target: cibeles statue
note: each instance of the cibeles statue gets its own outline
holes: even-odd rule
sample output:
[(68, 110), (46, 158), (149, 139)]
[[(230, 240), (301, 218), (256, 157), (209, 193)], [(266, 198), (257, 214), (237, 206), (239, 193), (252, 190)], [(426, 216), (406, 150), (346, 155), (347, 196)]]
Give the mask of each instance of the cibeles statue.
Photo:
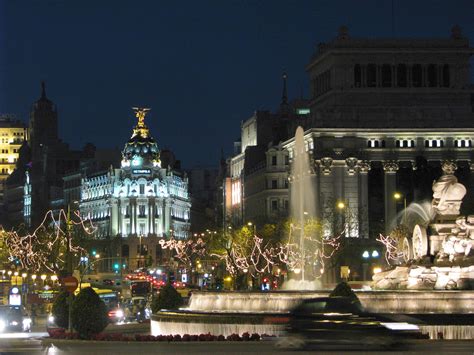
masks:
[(453, 175), (457, 167), (455, 162), (451, 161), (444, 161), (442, 164), (443, 175), (435, 182), (434, 182), (432, 187), (433, 191), (433, 195), (432, 206), (437, 215), (448, 216), (459, 215), (462, 201), (467, 192), (465, 186), (458, 182), (457, 178)]

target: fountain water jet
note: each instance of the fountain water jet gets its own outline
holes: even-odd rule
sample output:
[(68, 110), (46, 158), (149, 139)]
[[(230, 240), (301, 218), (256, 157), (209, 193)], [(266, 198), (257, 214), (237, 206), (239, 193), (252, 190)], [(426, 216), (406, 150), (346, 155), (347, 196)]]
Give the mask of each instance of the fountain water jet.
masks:
[(313, 174), (304, 140), (304, 132), (302, 127), (298, 127), (295, 134), (295, 142), (292, 166), (291, 175), (291, 188), (290, 209), (292, 219), (299, 223), (299, 238), (298, 243), (300, 259), (297, 263), (299, 269), (301, 273), (301, 278), (295, 279), (290, 279), (283, 287), (288, 290), (314, 290), (321, 285), (313, 280), (308, 280), (306, 273), (306, 258), (309, 253), (315, 253), (315, 250), (307, 250), (309, 246), (305, 244), (305, 237), (304, 233), (305, 219), (316, 217), (316, 196), (312, 179)]

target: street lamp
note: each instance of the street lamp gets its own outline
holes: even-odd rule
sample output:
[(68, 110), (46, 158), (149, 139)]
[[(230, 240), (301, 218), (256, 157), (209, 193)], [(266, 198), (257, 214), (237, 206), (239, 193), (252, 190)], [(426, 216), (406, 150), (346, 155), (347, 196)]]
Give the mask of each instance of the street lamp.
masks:
[(253, 230), (255, 236), (256, 234), (256, 227), (252, 222), (248, 222), (247, 224), (250, 228), (251, 227), (253, 226)]
[(336, 207), (340, 210), (343, 210), (346, 206), (344, 202), (343, 201), (339, 201), (336, 206), (338, 206)]
[(407, 220), (407, 205), (406, 196), (398, 192), (395, 192), (393, 196), (395, 200), (399, 201), (400, 200), (403, 198), (404, 206), (404, 213), (403, 224), (407, 225), (406, 224)]

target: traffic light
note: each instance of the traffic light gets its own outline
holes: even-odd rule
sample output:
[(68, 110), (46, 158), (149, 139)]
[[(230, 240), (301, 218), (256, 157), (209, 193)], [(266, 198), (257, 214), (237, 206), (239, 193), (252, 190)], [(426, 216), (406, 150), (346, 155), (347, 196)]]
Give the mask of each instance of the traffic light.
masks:
[(96, 250), (92, 250), (92, 254), (94, 257), (97, 253)]
[(117, 270), (119, 269), (119, 264), (117, 263), (114, 264), (114, 269)]

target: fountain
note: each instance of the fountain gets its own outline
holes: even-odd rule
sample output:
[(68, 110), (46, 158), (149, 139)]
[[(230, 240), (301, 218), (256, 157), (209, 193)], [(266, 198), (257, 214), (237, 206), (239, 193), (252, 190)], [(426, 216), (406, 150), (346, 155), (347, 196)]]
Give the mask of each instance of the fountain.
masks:
[(304, 139), (304, 132), (302, 127), (298, 127), (295, 134), (295, 142), (291, 173), (290, 177), (291, 185), (290, 208), (292, 220), (299, 222), (298, 231), (298, 237), (299, 257), (290, 279), (285, 282), (283, 286), (284, 290), (313, 290), (320, 289), (321, 285), (314, 277), (310, 269), (307, 268), (307, 256), (316, 254), (317, 250), (309, 250), (310, 247), (316, 248), (314, 244), (311, 246), (305, 243), (304, 227), (306, 218), (310, 219), (316, 217), (316, 199), (315, 188), (311, 178), (314, 173), (312, 169), (306, 149)]
[(412, 237), (400, 241), (399, 247), (403, 252), (404, 264), (393, 269), (374, 275), (373, 287), (377, 289), (396, 289), (419, 290), (474, 289), (474, 256), (471, 250), (474, 243), (474, 215), (460, 216), (460, 208), (462, 200), (466, 193), (466, 188), (458, 182), (454, 174), (456, 167), (455, 163), (451, 161), (444, 161), (442, 165), (443, 174), (433, 185), (433, 198), (429, 214), (424, 208), (424, 217), (430, 216), (429, 220), (414, 226)]
[[(380, 290), (355, 291), (362, 304), (367, 310), (378, 313), (410, 314), (421, 320), (420, 329), (432, 338), (441, 336), (445, 339), (474, 339), (474, 324), (472, 317), (474, 310), (474, 292), (460, 289), (473, 289), (474, 265), (471, 249), (474, 239), (474, 216), (459, 217), (459, 208), (466, 191), (465, 187), (457, 182), (453, 174), (455, 168), (451, 162), (444, 162), (443, 167), (444, 174), (433, 186), (432, 216), (427, 209), (413, 205), (412, 210), (419, 212), (422, 222), (414, 227), (412, 237), (402, 241), (405, 264), (374, 276), (374, 287)], [(273, 322), (303, 299), (326, 296), (330, 292), (316, 288), (316, 282), (308, 280), (312, 275), (305, 270), (305, 254), (308, 250), (301, 227), (298, 243), (301, 253), (299, 263), (301, 267), (300, 275), (288, 283), (296, 291), (244, 292), (193, 292), (188, 307), (175, 311), (162, 311), (152, 315), (151, 330), (152, 335), (167, 334), (194, 334), (207, 333), (229, 335), (233, 333), (253, 332), (280, 335), (284, 330), (283, 325)], [(303, 227), (306, 214), (315, 216), (315, 197), (311, 185), (311, 173), (307, 155), (304, 148), (302, 128), (298, 128), (295, 139), (295, 157), (292, 175), (292, 207), (293, 215)], [(314, 291), (303, 291), (309, 288)]]

